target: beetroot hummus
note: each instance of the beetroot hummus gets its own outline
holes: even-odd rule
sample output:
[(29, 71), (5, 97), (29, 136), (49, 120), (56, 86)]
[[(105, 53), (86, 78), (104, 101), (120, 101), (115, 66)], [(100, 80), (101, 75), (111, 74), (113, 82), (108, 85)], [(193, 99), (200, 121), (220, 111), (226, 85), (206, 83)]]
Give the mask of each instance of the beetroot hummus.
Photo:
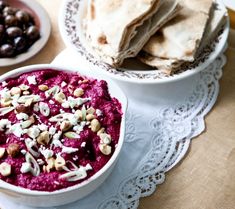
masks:
[(0, 96), (1, 100), (0, 115), (0, 179), (11, 184), (33, 190), (44, 191), (50, 192), (75, 185), (87, 179), (96, 173), (108, 162), (112, 155), (118, 142), (120, 130), (120, 126), (122, 114), (121, 105), (118, 100), (110, 96), (106, 82), (102, 80), (100, 81), (82, 76), (77, 73), (47, 69), (23, 74), (15, 78), (8, 79), (0, 84)]

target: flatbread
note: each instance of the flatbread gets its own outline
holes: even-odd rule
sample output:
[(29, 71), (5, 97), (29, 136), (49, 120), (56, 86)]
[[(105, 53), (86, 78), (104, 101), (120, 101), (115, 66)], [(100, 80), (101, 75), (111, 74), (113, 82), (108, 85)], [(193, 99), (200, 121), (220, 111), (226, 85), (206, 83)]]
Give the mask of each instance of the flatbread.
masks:
[[(218, 33), (224, 23), (226, 19), (226, 11), (224, 10), (218, 10), (214, 4), (212, 9), (210, 18), (205, 32), (196, 56), (198, 56), (203, 50), (215, 37)], [(185, 63), (185, 61), (173, 59), (165, 59), (150, 55), (147, 53), (142, 51), (138, 58), (140, 60), (144, 63), (150, 66), (155, 67), (167, 74), (169, 75), (175, 72), (181, 65)]]
[[(149, 31), (145, 31), (148, 35), (153, 35), (159, 27), (158, 28), (159, 22), (149, 22), (146, 28), (146, 21), (148, 22), (158, 11), (163, 5), (167, 10), (161, 16), (161, 23), (171, 15), (174, 14), (174, 10), (177, 6), (176, 0), (127, 0), (89, 0), (88, 9), (86, 20), (85, 34), (89, 43), (93, 49), (102, 60), (112, 65), (120, 65), (126, 57), (132, 57), (136, 55), (147, 41), (145, 36), (138, 36), (138, 39), (135, 38), (144, 26), (145, 29), (152, 29)], [(139, 46), (137, 47), (133, 47), (133, 43)], [(167, 4), (167, 8), (165, 6)]]
[(119, 53), (119, 57), (118, 57), (121, 61), (122, 62), (125, 58), (136, 57), (139, 52), (150, 38), (153, 34), (155, 34), (157, 30), (163, 26), (164, 24), (177, 15), (181, 8), (177, 3), (175, 0), (165, 0), (163, 4), (161, 6), (158, 12), (152, 16), (153, 17), (149, 19), (144, 22), (143, 25), (137, 28), (137, 32), (133, 39), (130, 42), (127, 48), (123, 50)]
[[(209, 17), (210, 11), (212, 4), (212, 0), (181, 0), (180, 4), (183, 8), (179, 13), (176, 18), (166, 24), (161, 30), (161, 35), (157, 34), (150, 38), (150, 39), (144, 47), (143, 50), (149, 54), (160, 58), (169, 59), (173, 59), (187, 61), (193, 61), (195, 57), (196, 52), (199, 46), (205, 30)], [(202, 5), (198, 2), (205, 2)]]

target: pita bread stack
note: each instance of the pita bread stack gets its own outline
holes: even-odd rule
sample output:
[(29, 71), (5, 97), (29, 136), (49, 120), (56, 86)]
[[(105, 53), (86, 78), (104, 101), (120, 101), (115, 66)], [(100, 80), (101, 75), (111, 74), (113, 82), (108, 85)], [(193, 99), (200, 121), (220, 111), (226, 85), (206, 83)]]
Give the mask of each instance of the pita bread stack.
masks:
[(189, 62), (193, 62), (202, 50), (210, 41), (215, 36), (216, 32), (223, 22), (225, 13), (225, 11), (217, 10), (213, 4), (213, 0), (181, 0), (180, 3), (182, 9), (177, 16), (166, 24), (153, 36), (150, 39), (144, 47), (142, 52), (139, 54), (138, 58), (144, 63), (153, 67), (155, 67), (161, 70), (167, 74), (171, 74), (175, 72), (183, 63)]
[(120, 66), (125, 58), (135, 57), (143, 47), (152, 35), (156, 34), (156, 31), (179, 12), (180, 8), (176, 0), (89, 0), (88, 4), (87, 13), (85, 19), (85, 25), (84, 29), (86, 38), (91, 47), (99, 57), (103, 61), (113, 66)]

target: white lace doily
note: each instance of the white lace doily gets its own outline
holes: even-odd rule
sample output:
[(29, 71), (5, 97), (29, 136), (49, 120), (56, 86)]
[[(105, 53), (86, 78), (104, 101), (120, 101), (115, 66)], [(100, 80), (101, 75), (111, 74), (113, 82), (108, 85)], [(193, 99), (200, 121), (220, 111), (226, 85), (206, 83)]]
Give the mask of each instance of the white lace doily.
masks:
[[(220, 55), (206, 70), (202, 71), (192, 94), (184, 101), (173, 106), (152, 107), (144, 107), (137, 102), (129, 98), (129, 105), (127, 118), (125, 143), (119, 160), (113, 172), (103, 185), (90, 195), (79, 201), (65, 206), (56, 207), (54, 208), (61, 209), (137, 209), (139, 202), (139, 198), (151, 195), (159, 184), (163, 183), (165, 179), (165, 173), (175, 166), (184, 156), (188, 149), (192, 138), (200, 134), (205, 128), (204, 116), (211, 110), (216, 100), (219, 90), (219, 80), (222, 74), (222, 68), (226, 61), (225, 55)], [(29, 207), (15, 205), (0, 197), (0, 206), (3, 209), (10, 209), (14, 208), (23, 209), (29, 209)], [(64, 62), (69, 63), (69, 58), (63, 59), (60, 58), (57, 64)]]

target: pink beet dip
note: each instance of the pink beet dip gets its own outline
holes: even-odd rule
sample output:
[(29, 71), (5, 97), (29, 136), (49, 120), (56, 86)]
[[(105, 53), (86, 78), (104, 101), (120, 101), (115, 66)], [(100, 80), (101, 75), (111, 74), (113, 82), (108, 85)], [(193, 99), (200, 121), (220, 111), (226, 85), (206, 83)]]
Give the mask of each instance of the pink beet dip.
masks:
[(106, 81), (84, 77), (77, 73), (48, 69), (25, 73), (15, 78), (8, 79), (0, 84), (0, 96), (1, 100), (0, 115), (0, 179), (6, 182), (14, 185), (32, 190), (47, 191), (51, 192), (72, 186), (86, 180), (100, 170), (110, 159), (114, 151), (119, 139), (122, 110), (121, 104), (116, 98), (112, 98), (109, 93)]

